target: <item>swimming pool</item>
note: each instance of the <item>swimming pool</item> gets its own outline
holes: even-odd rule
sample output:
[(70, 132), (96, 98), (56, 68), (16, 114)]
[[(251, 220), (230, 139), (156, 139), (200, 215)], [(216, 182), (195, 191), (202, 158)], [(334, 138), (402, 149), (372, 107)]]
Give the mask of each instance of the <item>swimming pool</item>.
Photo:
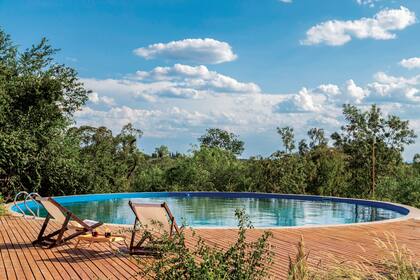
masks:
[[(408, 214), (409, 210), (403, 207), (385, 202), (314, 196), (255, 193), (194, 192), (159, 192), (154, 193), (128, 193), (84, 195), (55, 197), (57, 201), (81, 218), (117, 224), (133, 224), (134, 216), (128, 205), (129, 200), (136, 202), (167, 202), (179, 224), (184, 223), (193, 227), (234, 227), (238, 224), (235, 215), (235, 209), (244, 208), (255, 227), (273, 227), (319, 225), (345, 224), (378, 221), (398, 218)], [(29, 207), (36, 209), (34, 202), (28, 202)], [(41, 216), (45, 217), (46, 213), (44, 209), (41, 209)], [(17, 211), (16, 206), (11, 209)]]

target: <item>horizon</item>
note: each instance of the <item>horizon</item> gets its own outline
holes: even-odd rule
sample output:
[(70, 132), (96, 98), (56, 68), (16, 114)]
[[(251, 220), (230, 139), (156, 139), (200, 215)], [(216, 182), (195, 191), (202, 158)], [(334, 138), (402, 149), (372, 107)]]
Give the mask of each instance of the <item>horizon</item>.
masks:
[[(281, 148), (280, 138), (276, 132), (276, 127), (289, 126), (294, 128), (297, 140), (305, 138), (307, 130), (313, 127), (323, 128), (328, 136), (343, 124), (341, 111), (343, 103), (355, 104), (363, 110), (376, 103), (385, 114), (394, 114), (409, 122), (416, 134), (420, 135), (420, 56), (419, 25), (420, 2), (411, 1), (375, 0), (311, 1), (307, 0), (221, 1), (164, 0), (150, 1), (129, 2), (109, 1), (83, 1), (76, 4), (69, 1), (17, 1), (0, 3), (1, 26), (22, 49), (46, 37), (54, 48), (61, 48), (56, 60), (76, 69), (86, 88), (94, 91), (83, 110), (75, 114), (77, 125), (107, 126), (117, 133), (128, 121), (144, 132), (138, 146), (148, 154), (161, 145), (169, 146), (170, 151), (186, 153), (207, 128), (218, 127), (237, 134), (245, 143), (244, 159), (254, 155), (267, 156)], [(420, 146), (418, 142), (406, 148), (403, 157), (410, 162)]]

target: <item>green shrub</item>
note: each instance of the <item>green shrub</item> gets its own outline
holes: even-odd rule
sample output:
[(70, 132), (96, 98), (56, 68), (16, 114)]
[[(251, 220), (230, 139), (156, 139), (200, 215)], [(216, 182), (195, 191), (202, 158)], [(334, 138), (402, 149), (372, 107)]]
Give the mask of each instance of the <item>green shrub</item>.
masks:
[(178, 279), (200, 279), (253, 280), (266, 279), (268, 276), (268, 268), (270, 267), (272, 254), (270, 250), (268, 240), (271, 236), (271, 232), (265, 232), (254, 242), (246, 242), (246, 230), (252, 227), (247, 215), (242, 211), (237, 210), (235, 214), (238, 219), (238, 237), (236, 243), (229, 248), (225, 250), (207, 245), (200, 237), (194, 247), (190, 248), (185, 245), (186, 239), (184, 232), (170, 239), (166, 233), (153, 243), (159, 245), (160, 257), (151, 263), (150, 259), (140, 257), (136, 258), (143, 269), (141, 276), (147, 279), (161, 279), (165, 280)]
[(420, 176), (418, 175), (405, 174), (406, 172), (400, 176), (382, 178), (377, 187), (377, 199), (391, 201), (408, 205), (415, 207), (420, 207)]
[(4, 200), (2, 195), (0, 193), (0, 216), (1, 216), (5, 215), (6, 211), (4, 204)]

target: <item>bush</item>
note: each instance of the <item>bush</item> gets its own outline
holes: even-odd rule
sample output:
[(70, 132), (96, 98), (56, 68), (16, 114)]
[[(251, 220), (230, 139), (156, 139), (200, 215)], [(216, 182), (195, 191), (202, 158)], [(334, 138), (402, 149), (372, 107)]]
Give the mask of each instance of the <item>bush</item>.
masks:
[(1, 216), (5, 215), (6, 211), (5, 207), (4, 206), (4, 200), (2, 195), (0, 193), (0, 216)]
[(414, 207), (420, 207), (420, 175), (405, 174), (408, 172), (405, 172), (399, 176), (382, 178), (377, 187), (377, 198), (381, 200), (386, 200), (404, 204), (413, 206)]
[(237, 210), (235, 214), (238, 219), (238, 238), (235, 244), (226, 250), (224, 250), (206, 245), (203, 239), (199, 238), (194, 248), (188, 248), (185, 244), (186, 239), (184, 233), (179, 234), (172, 238), (165, 234), (153, 243), (159, 245), (160, 257), (155, 261), (151, 262), (145, 258), (137, 258), (140, 265), (145, 268), (140, 274), (147, 279), (161, 279), (165, 280), (180, 279), (220, 279), (231, 280), (229, 279), (254, 280), (265, 279), (268, 275), (267, 269), (270, 267), (272, 254), (269, 247), (268, 240), (271, 236), (271, 232), (265, 232), (254, 242), (246, 242), (246, 230), (252, 227), (247, 215), (242, 211)]

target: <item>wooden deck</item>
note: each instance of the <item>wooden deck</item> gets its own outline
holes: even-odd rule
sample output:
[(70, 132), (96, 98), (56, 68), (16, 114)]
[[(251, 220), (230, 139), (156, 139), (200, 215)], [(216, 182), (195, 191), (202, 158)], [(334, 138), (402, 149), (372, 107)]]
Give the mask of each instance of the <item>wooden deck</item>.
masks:
[[(42, 221), (29, 219), (13, 216), (0, 217), (0, 279), (128, 279), (139, 278), (136, 276), (140, 268), (135, 261), (116, 253), (105, 244), (94, 244), (90, 247), (74, 248), (74, 241), (52, 249), (42, 249), (31, 245), (40, 229)], [(275, 256), (271, 272), (274, 279), (284, 279), (286, 275), (289, 255), (294, 256), (297, 242), (303, 236), (307, 250), (310, 254), (310, 263), (317, 264), (327, 256), (342, 260), (356, 260), (362, 257), (372, 260), (376, 260), (380, 257), (382, 252), (377, 248), (373, 240), (378, 237), (383, 238), (386, 233), (394, 234), (400, 244), (405, 244), (415, 255), (416, 260), (420, 262), (420, 221), (412, 220), (364, 225), (317, 228), (274, 229), (270, 231), (274, 234), (271, 243)], [(211, 245), (223, 248), (229, 246), (236, 238), (236, 231), (229, 229), (203, 229), (195, 231)], [(257, 238), (263, 231), (255, 229), (248, 232), (250, 240)], [(124, 243), (118, 246), (124, 247)]]

